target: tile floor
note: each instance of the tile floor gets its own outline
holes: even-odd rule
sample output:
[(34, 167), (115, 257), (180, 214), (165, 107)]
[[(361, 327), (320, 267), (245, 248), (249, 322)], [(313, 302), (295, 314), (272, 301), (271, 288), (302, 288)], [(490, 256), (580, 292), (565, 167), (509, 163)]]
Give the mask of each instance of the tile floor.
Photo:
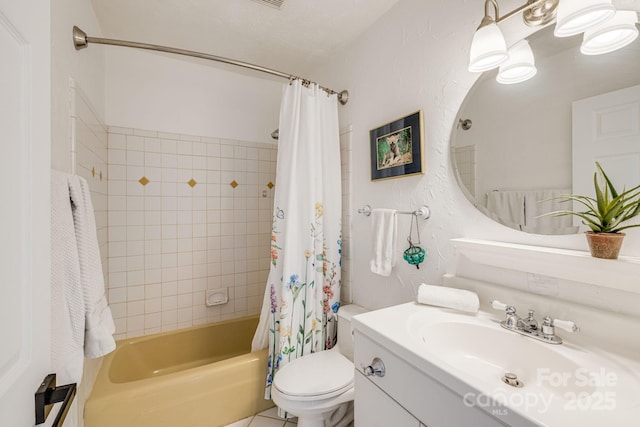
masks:
[(285, 420), (279, 417), (278, 416), (276, 407), (275, 407), (255, 415), (228, 425), (225, 427), (293, 427), (297, 426), (297, 419)]

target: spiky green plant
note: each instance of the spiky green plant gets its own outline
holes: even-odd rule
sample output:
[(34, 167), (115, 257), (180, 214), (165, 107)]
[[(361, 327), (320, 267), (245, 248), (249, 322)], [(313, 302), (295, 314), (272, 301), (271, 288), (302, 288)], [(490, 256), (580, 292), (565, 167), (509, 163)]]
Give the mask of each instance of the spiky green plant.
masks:
[(595, 162), (597, 170), (594, 175), (595, 198), (581, 195), (571, 195), (561, 196), (557, 198), (564, 202), (574, 201), (585, 207), (585, 211), (565, 210), (557, 211), (546, 214), (552, 216), (574, 215), (582, 219), (582, 223), (586, 225), (595, 233), (619, 233), (623, 230), (634, 227), (640, 227), (640, 224), (636, 224), (623, 226), (623, 224), (640, 214), (640, 185), (619, 194), (598, 162)]

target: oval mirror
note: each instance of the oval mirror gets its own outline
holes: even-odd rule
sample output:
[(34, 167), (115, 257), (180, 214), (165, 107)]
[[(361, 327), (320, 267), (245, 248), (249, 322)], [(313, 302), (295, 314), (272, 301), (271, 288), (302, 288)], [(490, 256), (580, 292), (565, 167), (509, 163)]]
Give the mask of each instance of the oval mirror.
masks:
[[(543, 213), (568, 207), (547, 199), (563, 194), (577, 193), (585, 187), (574, 182), (573, 171), (588, 171), (582, 174), (591, 182), (594, 170), (593, 159), (598, 157), (581, 156), (590, 164), (578, 166), (574, 155), (579, 151), (572, 148), (574, 130), (594, 125), (572, 117), (572, 106), (578, 101), (640, 85), (640, 38), (620, 50), (603, 55), (589, 56), (581, 54), (579, 50), (582, 37), (557, 38), (553, 36), (553, 26), (549, 26), (527, 37), (536, 59), (537, 74), (531, 79), (518, 84), (506, 85), (497, 83), (495, 70), (483, 74), (469, 91), (460, 109), (451, 137), (452, 162), (461, 188), (470, 201), (487, 216), (507, 226), (524, 231), (541, 234), (570, 234), (578, 231), (571, 217), (538, 216)], [(621, 119), (614, 114), (602, 126), (628, 126), (614, 121)], [(640, 137), (636, 128), (634, 139), (640, 151)]]

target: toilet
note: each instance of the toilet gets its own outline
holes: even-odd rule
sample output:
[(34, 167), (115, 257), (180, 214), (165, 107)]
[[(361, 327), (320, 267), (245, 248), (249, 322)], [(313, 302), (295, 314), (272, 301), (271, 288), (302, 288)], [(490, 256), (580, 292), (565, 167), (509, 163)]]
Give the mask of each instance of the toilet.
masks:
[(338, 310), (338, 336), (337, 345), (329, 350), (310, 354), (292, 361), (285, 365), (275, 374), (271, 391), (271, 397), (278, 407), (287, 412), (298, 417), (298, 427), (345, 427), (353, 420), (354, 378), (353, 351), (353, 337), (351, 331), (351, 318), (355, 315), (366, 312), (365, 308), (355, 305), (345, 305)]

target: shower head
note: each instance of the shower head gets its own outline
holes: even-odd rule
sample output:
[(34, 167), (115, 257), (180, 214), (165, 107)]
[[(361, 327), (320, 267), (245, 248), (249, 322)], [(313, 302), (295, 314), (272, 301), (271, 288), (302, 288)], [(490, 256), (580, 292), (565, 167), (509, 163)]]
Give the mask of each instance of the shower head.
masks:
[(271, 134), (271, 136), (274, 140), (278, 140), (279, 138), (279, 129), (274, 130)]
[(460, 118), (458, 123), (457, 128), (461, 128), (466, 131), (472, 128), (472, 120), (470, 119), (464, 119)]

